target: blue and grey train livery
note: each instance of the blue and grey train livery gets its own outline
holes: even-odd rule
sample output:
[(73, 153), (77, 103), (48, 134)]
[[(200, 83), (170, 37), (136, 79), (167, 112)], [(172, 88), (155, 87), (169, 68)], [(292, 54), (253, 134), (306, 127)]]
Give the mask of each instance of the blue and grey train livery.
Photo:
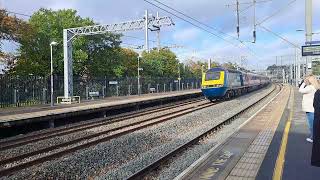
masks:
[(216, 67), (208, 70), (202, 74), (202, 87), (201, 89), (205, 97), (210, 100), (218, 99), (229, 98), (240, 95), (248, 92), (262, 87), (270, 83), (269, 78), (261, 75), (234, 70), (221, 67)]

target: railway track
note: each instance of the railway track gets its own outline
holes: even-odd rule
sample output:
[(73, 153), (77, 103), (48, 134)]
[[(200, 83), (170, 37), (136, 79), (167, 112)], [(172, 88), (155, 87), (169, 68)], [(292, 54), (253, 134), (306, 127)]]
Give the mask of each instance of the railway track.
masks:
[(65, 135), (81, 131), (88, 129), (110, 124), (145, 115), (163, 111), (174, 108), (180, 107), (186, 105), (203, 101), (203, 98), (197, 99), (171, 104), (156, 108), (143, 110), (143, 111), (120, 115), (107, 118), (101, 118), (90, 121), (84, 123), (73, 125), (63, 128), (56, 128), (49, 131), (45, 132), (34, 133), (29, 135), (25, 135), (4, 141), (0, 142), (0, 151), (18, 147), (24, 145), (47, 139)]
[(176, 148), (170, 152), (164, 155), (158, 159), (141, 169), (132, 175), (127, 179), (132, 180), (138, 180), (145, 179), (147, 176), (149, 174), (160, 169), (163, 165), (164, 168), (168, 163), (169, 161), (178, 156), (200, 142), (201, 140), (206, 138), (209, 135), (215, 132), (220, 129), (224, 126), (229, 124), (243, 114), (247, 112), (263, 101), (265, 99), (273, 94), (279, 90), (279, 92), (281, 91), (282, 87), (279, 85), (276, 87), (269, 93), (265, 96), (249, 106), (249, 107), (238, 112), (229, 118), (222, 122), (218, 124), (209, 130), (203, 133), (182, 145)]
[(131, 123), (118, 127), (96, 133), (86, 136), (74, 139), (70, 141), (58, 144), (23, 154), (9, 158), (0, 161), (1, 167), (0, 172), (0, 176), (4, 176), (9, 175), (19, 170), (21, 170), (37, 164), (52, 160), (85, 148), (104, 142), (109, 141), (113, 139), (136, 131), (142, 129), (173, 119), (210, 106), (212, 106), (216, 103), (211, 103), (201, 100), (194, 100), (196, 101), (187, 102), (174, 106), (170, 106), (126, 116), (113, 119), (112, 121), (95, 123), (87, 123), (86, 125), (67, 128), (62, 132), (49, 132), (42, 134), (43, 136), (38, 135), (33, 136), (29, 136), (26, 138), (21, 137), (18, 142), (14, 143), (7, 142), (6, 146), (2, 145), (2, 149), (8, 149), (30, 143), (35, 143), (38, 141), (57, 136), (60, 136), (77, 131), (103, 125), (104, 123), (108, 124), (129, 119), (135, 117), (141, 116), (144, 114), (149, 114), (174, 108), (184, 106), (192, 106), (183, 109), (172, 111), (169, 113), (162, 115), (156, 115), (151, 118), (148, 118), (138, 122)]

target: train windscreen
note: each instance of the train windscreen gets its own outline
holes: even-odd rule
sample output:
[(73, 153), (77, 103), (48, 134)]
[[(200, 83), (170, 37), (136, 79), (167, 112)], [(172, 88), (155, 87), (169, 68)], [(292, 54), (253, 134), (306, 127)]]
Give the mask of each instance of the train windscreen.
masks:
[(216, 72), (210, 72), (210, 71), (206, 73), (205, 78), (206, 81), (212, 80), (216, 80), (220, 79), (220, 72), (214, 71)]

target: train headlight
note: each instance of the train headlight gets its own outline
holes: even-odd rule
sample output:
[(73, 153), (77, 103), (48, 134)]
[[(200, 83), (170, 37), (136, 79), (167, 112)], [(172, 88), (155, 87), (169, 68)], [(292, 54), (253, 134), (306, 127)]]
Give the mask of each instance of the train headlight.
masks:
[(223, 84), (216, 84), (214, 85), (210, 85), (202, 86), (203, 89), (210, 88), (223, 87)]

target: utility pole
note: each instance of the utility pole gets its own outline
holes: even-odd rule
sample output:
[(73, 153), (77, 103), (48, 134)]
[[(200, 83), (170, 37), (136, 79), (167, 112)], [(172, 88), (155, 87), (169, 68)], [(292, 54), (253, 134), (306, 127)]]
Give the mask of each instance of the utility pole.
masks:
[(292, 63), (290, 61), (290, 68), (289, 66), (290, 71), (289, 78), (290, 78), (289, 83), (290, 81), (290, 85), (292, 85), (293, 73)]
[(294, 73), (295, 71), (294, 76), (296, 88), (298, 86), (297, 77), (297, 63), (298, 57), (297, 48), (295, 48), (295, 56), (294, 69)]
[(256, 4), (259, 3), (263, 3), (268, 2), (273, 0), (260, 0), (262, 1), (253, 0), (252, 3), (248, 2), (240, 3), (239, 0), (236, 0), (236, 3), (234, 4), (228, 4), (226, 5), (227, 7), (236, 6), (237, 22), (237, 32), (238, 40), (240, 37), (240, 14), (242, 11), (240, 10), (240, 6), (242, 5), (246, 5), (250, 4), (250, 6), (245, 9), (247, 9), (251, 7), (253, 7), (253, 39), (252, 43), (255, 43), (256, 41), (256, 25), (257, 27), (256, 20)]
[(297, 80), (300, 80), (301, 76), (301, 72), (300, 61), (300, 56), (298, 56), (297, 59)]
[(148, 24), (149, 19), (148, 10), (145, 10), (145, 48), (146, 52), (149, 52), (149, 47), (148, 32), (148, 27), (149, 29)]
[[(157, 32), (157, 42), (158, 52), (159, 52), (161, 47), (160, 46), (160, 27), (158, 27)], [(157, 12), (157, 14), (156, 18), (159, 19), (159, 12)]]
[(181, 78), (180, 67), (180, 62), (178, 65), (178, 74), (179, 72), (178, 76), (179, 75), (178, 79), (178, 83), (179, 87), (178, 90), (180, 91), (181, 84), (180, 86), (181, 82)]
[(138, 55), (138, 59), (137, 64), (138, 64), (137, 68), (138, 66), (137, 71), (137, 85), (138, 83), (137, 88), (137, 94), (140, 95), (140, 58)]
[(279, 70), (278, 65), (277, 61), (278, 63), (278, 56), (276, 56), (276, 74), (275, 72), (276, 76), (277, 81), (278, 80)]
[(280, 56), (280, 63), (281, 71), (283, 79), (283, 84), (284, 82), (284, 68), (282, 62), (282, 56)]
[(308, 42), (312, 41), (312, 0), (305, 0), (305, 20), (306, 36), (306, 42)]
[(237, 0), (236, 4), (237, 18), (237, 30), (238, 40), (240, 37), (240, 19), (239, 15), (240, 17), (239, 12), (239, 0)]
[(254, 27), (253, 32), (253, 43), (256, 43), (256, 0), (253, 0), (253, 23)]
[(55, 46), (59, 43), (52, 41), (50, 44), (50, 58), (51, 56), (50, 61), (51, 62), (50, 65), (51, 69), (50, 73), (51, 89), (51, 102), (50, 104), (52, 108), (54, 105), (54, 88), (53, 73), (53, 46)]
[[(312, 8), (312, 0), (305, 0), (305, 23), (306, 39), (306, 43), (312, 41), (312, 13), (313, 15)], [(310, 62), (312, 65), (312, 59), (308, 57), (306, 57), (307, 75), (308, 73), (311, 74), (313, 69), (309, 70), (308, 65)]]

